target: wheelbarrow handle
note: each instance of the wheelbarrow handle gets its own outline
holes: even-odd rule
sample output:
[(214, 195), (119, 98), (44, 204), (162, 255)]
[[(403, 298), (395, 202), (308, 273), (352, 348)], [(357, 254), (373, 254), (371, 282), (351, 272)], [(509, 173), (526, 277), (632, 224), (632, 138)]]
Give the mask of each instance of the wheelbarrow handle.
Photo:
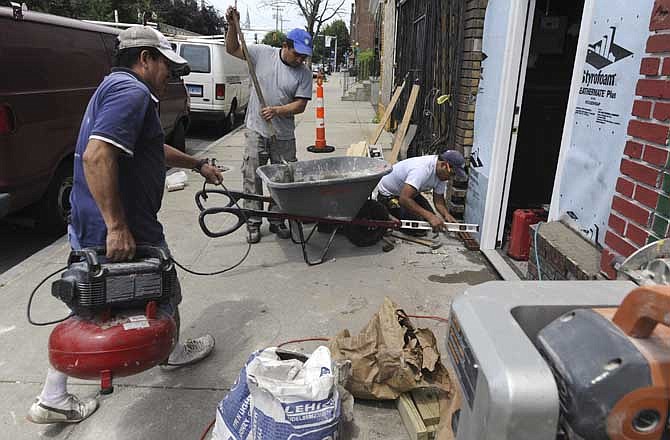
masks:
[[(241, 210), (233, 207), (212, 207), (214, 208), (203, 209), (200, 214), (198, 219), (200, 227), (205, 234), (206, 235), (213, 238), (225, 236), (234, 232), (242, 226), (246, 224), (246, 219)], [(209, 215), (219, 214), (224, 213), (231, 214), (237, 217), (237, 222), (231, 226), (227, 227), (220, 231), (216, 232), (213, 231), (208, 228), (205, 222), (205, 217)]]
[(216, 194), (225, 196), (227, 199), (226, 208), (234, 205), (236, 201), (240, 199), (238, 196), (242, 194), (237, 192), (231, 191), (226, 191), (219, 189), (212, 189), (210, 190), (201, 190), (196, 193), (195, 197), (195, 201), (198, 208), (201, 212), (207, 209), (204, 205), (204, 201), (208, 199), (208, 194)]
[(228, 201), (224, 206), (227, 208), (232, 207), (241, 200), (250, 200), (269, 203), (272, 202), (272, 198), (265, 196), (235, 191), (230, 191), (219, 189), (213, 189), (211, 190), (201, 190), (196, 193), (195, 198), (196, 205), (201, 212), (207, 209), (211, 209), (205, 207), (203, 202), (207, 200), (209, 194), (216, 194), (225, 196)]

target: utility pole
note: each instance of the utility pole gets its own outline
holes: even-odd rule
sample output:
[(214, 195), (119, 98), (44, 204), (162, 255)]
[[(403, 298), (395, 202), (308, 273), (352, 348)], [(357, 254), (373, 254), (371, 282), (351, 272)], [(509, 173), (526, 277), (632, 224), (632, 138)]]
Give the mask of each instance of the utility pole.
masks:
[(271, 4), (272, 9), (276, 12), (273, 14), (273, 18), (275, 18), (276, 22), (275, 30), (278, 31), (280, 30), (280, 26), (279, 24), (280, 18), (280, 14), (283, 10), (283, 8), (279, 2), (277, 2)]
[(283, 26), (284, 22), (287, 22), (291, 20), (287, 19), (283, 19), (283, 15), (280, 15), (281, 29), (282, 34), (283, 32), (283, 28), (284, 30)]

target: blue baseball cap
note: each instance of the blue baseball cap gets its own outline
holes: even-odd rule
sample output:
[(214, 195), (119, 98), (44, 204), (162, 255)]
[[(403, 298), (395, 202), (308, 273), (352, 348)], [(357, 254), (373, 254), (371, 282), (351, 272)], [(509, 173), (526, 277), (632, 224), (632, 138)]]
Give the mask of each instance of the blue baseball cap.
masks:
[(286, 36), (286, 38), (293, 41), (295, 51), (300, 54), (312, 56), (312, 36), (304, 29), (297, 28), (290, 31)]
[(447, 150), (439, 155), (439, 160), (448, 162), (453, 168), (457, 176), (461, 178), (466, 178), (467, 174), (465, 170), (465, 160), (463, 155), (459, 151), (455, 150)]

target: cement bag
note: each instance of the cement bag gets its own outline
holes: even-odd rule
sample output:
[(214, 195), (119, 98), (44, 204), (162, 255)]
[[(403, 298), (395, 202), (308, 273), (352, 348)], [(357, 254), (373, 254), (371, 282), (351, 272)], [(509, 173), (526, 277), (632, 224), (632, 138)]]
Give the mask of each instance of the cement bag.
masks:
[(295, 359), (281, 361), (273, 348), (254, 353), (247, 362), (230, 392), (220, 403), (217, 408), (216, 422), (212, 436), (212, 440), (286, 440), (291, 439), (314, 440), (333, 440), (338, 438), (341, 405), (333, 373), (330, 351), (322, 345), (305, 362)]

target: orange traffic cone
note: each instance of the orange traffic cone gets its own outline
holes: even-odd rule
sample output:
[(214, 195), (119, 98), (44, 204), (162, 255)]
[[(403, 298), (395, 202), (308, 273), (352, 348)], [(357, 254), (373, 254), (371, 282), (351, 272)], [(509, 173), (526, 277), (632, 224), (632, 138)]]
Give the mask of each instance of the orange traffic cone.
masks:
[(314, 145), (307, 147), (307, 151), (315, 153), (328, 153), (332, 152), (336, 149), (332, 146), (327, 145), (325, 137), (325, 123), (324, 119), (325, 115), (324, 102), (323, 79), (320, 73), (317, 77), (316, 104), (316, 139)]

